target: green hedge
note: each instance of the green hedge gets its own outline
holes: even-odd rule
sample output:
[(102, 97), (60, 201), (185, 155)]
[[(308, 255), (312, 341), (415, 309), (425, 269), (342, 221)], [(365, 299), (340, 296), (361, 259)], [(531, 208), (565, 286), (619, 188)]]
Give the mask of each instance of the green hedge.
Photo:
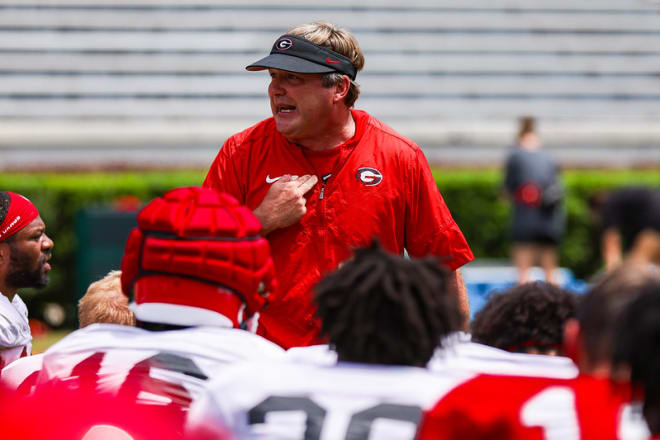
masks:
[(37, 207), (46, 225), (47, 233), (55, 242), (52, 261), (51, 282), (47, 288), (38, 292), (31, 289), (22, 290), (21, 295), (26, 301), (30, 310), (30, 316), (41, 317), (44, 303), (57, 302), (65, 307), (67, 318), (64, 325), (68, 327), (76, 327), (76, 252), (78, 245), (75, 229), (76, 215), (83, 208), (95, 206), (111, 206), (117, 199), (127, 195), (135, 196), (143, 202), (148, 201), (170, 189), (181, 186), (200, 185), (205, 175), (205, 169), (192, 171), (146, 172), (86, 173), (6, 173), (0, 174), (0, 189), (20, 193), (30, 198)]
[[(41, 305), (46, 302), (59, 302), (66, 306), (68, 319), (67, 325), (75, 325), (75, 260), (78, 243), (75, 232), (75, 216), (80, 209), (100, 205), (110, 205), (122, 196), (131, 195), (145, 202), (175, 187), (201, 184), (206, 170), (155, 172), (80, 173), (61, 174), (47, 173), (3, 173), (0, 177), (0, 190), (8, 190), (24, 194), (35, 203), (47, 225), (47, 232), (55, 241), (51, 282), (46, 290), (37, 294), (29, 290), (25, 292), (32, 316), (39, 316)], [(510, 242), (509, 235), (510, 206), (501, 193), (501, 173), (496, 170), (456, 170), (434, 169), (434, 175), (447, 204), (468, 240), (477, 258), (508, 258)], [(620, 186), (632, 184), (645, 184), (660, 187), (660, 174), (659, 170), (637, 171), (581, 171), (565, 171), (563, 178), (567, 191), (567, 234), (561, 246), (561, 264), (572, 269), (580, 277), (587, 278), (598, 270), (600, 263), (597, 246), (597, 231), (590, 216), (587, 201), (591, 195)]]
[[(502, 192), (502, 174), (495, 170), (447, 170), (435, 169), (434, 175), (445, 200), (458, 224), (464, 233), (476, 257), (497, 259), (508, 258), (511, 244), (510, 235), (510, 221), (511, 207)], [(590, 211), (588, 203), (590, 197), (599, 193), (610, 191), (614, 188), (629, 185), (644, 185), (660, 187), (660, 170), (568, 170), (561, 175), (566, 189), (567, 230), (560, 247), (560, 264), (573, 270), (577, 277), (588, 278), (598, 271), (601, 266), (598, 241), (599, 229), (596, 219)]]

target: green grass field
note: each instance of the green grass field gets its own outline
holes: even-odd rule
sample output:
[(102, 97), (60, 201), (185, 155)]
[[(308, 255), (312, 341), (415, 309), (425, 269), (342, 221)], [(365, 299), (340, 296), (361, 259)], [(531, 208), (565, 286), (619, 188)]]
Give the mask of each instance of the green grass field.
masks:
[(33, 354), (43, 353), (47, 348), (67, 335), (72, 332), (70, 330), (52, 330), (41, 336), (35, 337), (33, 340)]

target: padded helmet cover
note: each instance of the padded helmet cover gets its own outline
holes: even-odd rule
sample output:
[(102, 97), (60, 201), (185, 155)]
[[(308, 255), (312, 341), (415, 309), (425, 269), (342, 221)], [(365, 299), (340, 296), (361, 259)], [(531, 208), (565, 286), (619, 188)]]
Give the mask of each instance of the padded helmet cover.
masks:
[[(145, 276), (170, 277), (189, 279), (218, 286), (238, 294), (246, 305), (246, 315), (250, 316), (264, 307), (266, 300), (262, 293), (272, 294), (275, 290), (274, 267), (267, 240), (260, 236), (261, 224), (251, 211), (227, 194), (200, 187), (185, 187), (172, 190), (148, 203), (138, 215), (138, 227), (133, 229), (127, 241), (122, 266), (122, 289), (128, 295), (136, 281)], [(157, 293), (141, 292), (135, 299), (137, 304), (144, 302), (159, 302), (173, 294), (163, 295)], [(195, 294), (193, 289), (180, 289), (180, 282), (176, 294), (178, 304), (186, 304), (185, 298)], [(191, 299), (190, 305), (198, 307), (200, 302)], [(210, 303), (208, 309), (216, 309)]]

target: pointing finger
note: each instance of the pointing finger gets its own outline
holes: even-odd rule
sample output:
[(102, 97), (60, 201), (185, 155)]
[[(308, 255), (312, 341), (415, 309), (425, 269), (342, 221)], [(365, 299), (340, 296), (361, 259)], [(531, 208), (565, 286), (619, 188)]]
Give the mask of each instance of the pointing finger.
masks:
[(318, 181), (318, 179), (316, 175), (306, 175), (298, 179), (298, 182), (300, 182), (299, 189), (300, 189), (302, 194), (305, 194), (315, 186)]

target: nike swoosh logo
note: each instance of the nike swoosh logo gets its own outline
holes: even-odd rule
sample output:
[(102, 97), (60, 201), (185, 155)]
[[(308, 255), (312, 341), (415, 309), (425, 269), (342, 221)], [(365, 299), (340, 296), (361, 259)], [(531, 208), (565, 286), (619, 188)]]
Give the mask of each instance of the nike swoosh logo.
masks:
[(337, 60), (333, 60), (328, 57), (326, 59), (327, 64), (328, 63), (339, 63), (342, 61)]
[(270, 178), (270, 177), (268, 174), (266, 178), (266, 183), (270, 184), (275, 182), (280, 179), (281, 179), (282, 176), (277, 177), (273, 178)]

